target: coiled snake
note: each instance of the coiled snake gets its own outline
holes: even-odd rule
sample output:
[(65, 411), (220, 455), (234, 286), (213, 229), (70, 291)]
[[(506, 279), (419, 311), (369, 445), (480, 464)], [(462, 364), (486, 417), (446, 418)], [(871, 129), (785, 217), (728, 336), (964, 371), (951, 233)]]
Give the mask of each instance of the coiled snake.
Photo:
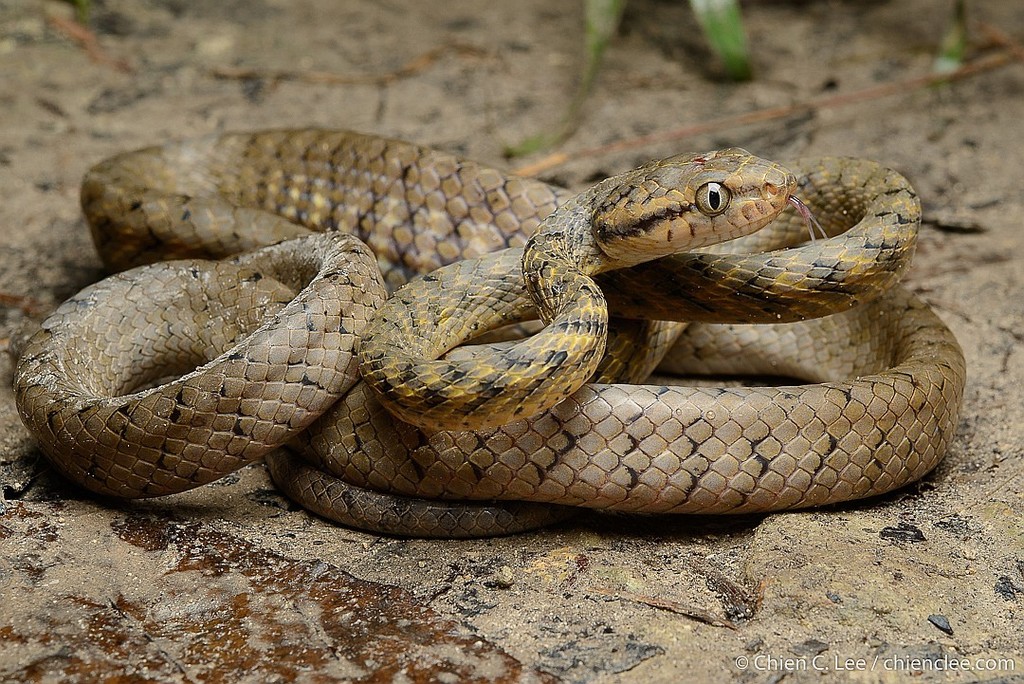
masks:
[[(466, 536), (516, 531), (559, 519), (572, 506), (655, 513), (764, 511), (819, 505), (882, 493), (922, 477), (941, 460), (955, 428), (965, 380), (964, 358), (952, 334), (923, 302), (895, 285), (910, 261), (920, 217), (918, 200), (902, 176), (866, 161), (837, 158), (798, 163), (796, 175), (738, 149), (653, 162), (576, 195), (415, 145), (347, 132), (291, 130), (215, 136), (122, 155), (96, 165), (83, 181), (82, 204), (103, 262), (114, 271), (133, 267), (85, 289), (57, 309), (23, 348), (14, 379), (20, 415), (58, 471), (96, 492), (123, 497), (159, 496), (197, 486), (264, 457), (277, 484), (308, 508), (343, 523), (399, 534)], [(624, 384), (642, 381), (658, 363), (671, 372), (735, 372), (798, 377), (818, 384), (783, 387), (688, 387)], [(488, 331), (539, 316), (546, 327), (525, 339), (453, 348)], [(833, 236), (801, 245), (801, 218), (783, 212), (798, 192)], [(728, 245), (668, 256), (740, 236)]]

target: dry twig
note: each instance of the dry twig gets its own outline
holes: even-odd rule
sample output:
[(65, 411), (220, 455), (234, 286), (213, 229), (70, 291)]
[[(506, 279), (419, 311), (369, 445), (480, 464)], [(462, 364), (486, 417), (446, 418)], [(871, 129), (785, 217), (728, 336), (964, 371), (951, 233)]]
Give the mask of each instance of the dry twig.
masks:
[(709, 612), (687, 605), (675, 600), (639, 594), (627, 591), (616, 591), (609, 589), (598, 587), (587, 590), (591, 593), (615, 599), (632, 601), (681, 615), (712, 626), (723, 627), (733, 630), (737, 629), (736, 625), (727, 619), (716, 616)]
[(453, 43), (435, 47), (419, 55), (394, 71), (378, 74), (343, 74), (323, 71), (247, 68), (224, 66), (211, 68), (211, 74), (217, 78), (250, 80), (255, 79), (274, 81), (296, 81), (308, 83), (339, 85), (384, 85), (416, 75), (431, 66), (440, 58), (449, 53), (453, 53), (464, 56), (483, 56), (487, 54), (482, 48), (466, 44)]
[(33, 317), (41, 315), (47, 311), (48, 307), (41, 302), (29, 296), (0, 292), (0, 305), (9, 308), (16, 308), (20, 310), (28, 316)]
[(847, 93), (824, 96), (789, 105), (752, 111), (729, 117), (724, 117), (671, 130), (612, 143), (571, 153), (561, 152), (549, 155), (533, 163), (516, 168), (515, 173), (522, 176), (534, 176), (575, 159), (601, 156), (620, 151), (689, 138), (699, 135), (747, 125), (785, 118), (810, 111), (834, 108), (902, 93), (935, 84), (960, 79), (997, 68), (1022, 59), (1017, 49), (1006, 45), (1000, 52), (964, 65), (954, 71), (940, 74), (928, 73)]
[(134, 69), (127, 60), (116, 58), (108, 54), (100, 45), (96, 34), (86, 27), (75, 21), (54, 15), (48, 15), (47, 20), (51, 25), (78, 45), (93, 62), (110, 67), (123, 73), (133, 73)]

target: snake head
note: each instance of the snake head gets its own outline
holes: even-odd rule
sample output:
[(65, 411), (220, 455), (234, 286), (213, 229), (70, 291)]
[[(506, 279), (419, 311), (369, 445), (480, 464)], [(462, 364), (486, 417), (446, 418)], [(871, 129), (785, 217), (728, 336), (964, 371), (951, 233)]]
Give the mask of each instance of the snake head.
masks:
[(698, 155), (681, 155), (653, 162), (605, 181), (596, 194), (592, 222), (600, 250), (620, 266), (626, 266), (748, 235), (766, 226), (786, 207), (797, 186), (796, 177), (781, 165), (755, 156), (738, 147)]

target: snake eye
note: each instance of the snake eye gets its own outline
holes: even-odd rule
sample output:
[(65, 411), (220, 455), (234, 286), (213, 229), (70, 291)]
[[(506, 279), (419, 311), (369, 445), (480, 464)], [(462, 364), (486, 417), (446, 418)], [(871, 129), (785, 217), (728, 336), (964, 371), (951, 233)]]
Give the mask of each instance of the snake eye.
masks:
[(708, 216), (715, 216), (725, 211), (729, 204), (731, 197), (729, 190), (719, 183), (715, 182), (709, 182), (699, 187), (695, 198), (697, 207), (700, 212)]

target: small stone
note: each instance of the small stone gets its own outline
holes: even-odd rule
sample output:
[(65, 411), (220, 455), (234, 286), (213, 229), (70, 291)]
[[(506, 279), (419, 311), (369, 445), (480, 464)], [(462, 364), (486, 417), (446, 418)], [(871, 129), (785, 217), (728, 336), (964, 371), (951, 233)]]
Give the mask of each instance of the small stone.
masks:
[(879, 534), (880, 538), (885, 539), (897, 544), (902, 543), (917, 543), (924, 542), (926, 539), (922, 531), (917, 527), (909, 523), (902, 522), (894, 527), (883, 527)]
[(809, 639), (793, 647), (791, 651), (796, 655), (805, 657), (818, 655), (828, 650), (830, 645), (826, 642), (815, 639)]
[(1013, 582), (1013, 581), (1008, 575), (1000, 575), (994, 586), (996, 594), (1008, 601), (1015, 601), (1019, 593), (1024, 593), (1024, 589)]
[(515, 582), (515, 578), (514, 573), (511, 567), (507, 565), (503, 565), (496, 571), (490, 579), (484, 582), (484, 585), (490, 588), (507, 589), (512, 587)]
[(944, 615), (938, 614), (933, 614), (928, 616), (928, 620), (937, 628), (948, 635), (953, 635), (953, 630), (948, 620)]

